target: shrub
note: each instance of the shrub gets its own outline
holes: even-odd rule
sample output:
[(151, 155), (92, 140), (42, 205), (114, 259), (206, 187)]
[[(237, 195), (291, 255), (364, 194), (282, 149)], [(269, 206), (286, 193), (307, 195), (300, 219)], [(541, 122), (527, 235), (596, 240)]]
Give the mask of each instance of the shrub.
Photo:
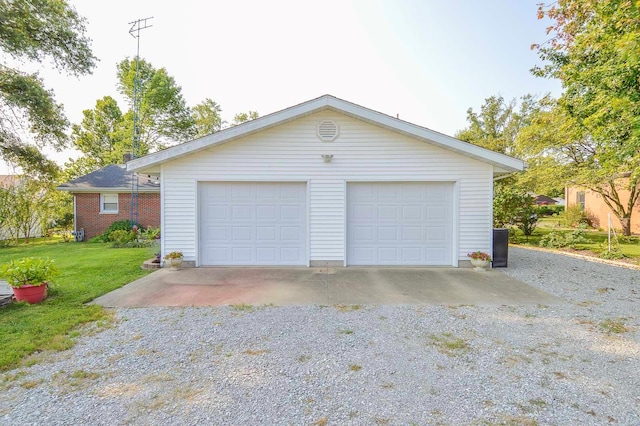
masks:
[(561, 212), (559, 214), (560, 223), (566, 227), (576, 227), (581, 224), (585, 224), (592, 227), (592, 220), (588, 216), (586, 212), (582, 210), (580, 206), (576, 205), (572, 205)]
[(98, 235), (88, 240), (88, 242), (92, 243), (101, 242), (115, 242), (110, 239), (111, 233), (115, 231), (131, 231), (133, 224), (139, 228), (137, 229), (142, 229), (141, 225), (137, 223), (131, 224), (130, 220), (118, 220), (120, 221), (115, 221), (105, 230), (103, 234)]
[(103, 234), (108, 236), (111, 232), (118, 230), (121, 230), (130, 231), (134, 225), (137, 226), (138, 229), (142, 229), (142, 226), (139, 224), (134, 222), (133, 224), (128, 220), (120, 220), (112, 223)]
[(567, 232), (553, 231), (541, 238), (539, 244), (541, 247), (556, 248), (564, 248), (566, 247), (575, 248), (577, 244), (586, 243), (589, 241), (584, 237), (585, 233), (583, 226), (571, 232)]
[(135, 232), (123, 230), (114, 230), (109, 234), (108, 239), (110, 243), (111, 241), (115, 245), (120, 245), (136, 240), (137, 236)]
[(552, 216), (560, 213), (564, 211), (564, 206), (560, 205), (540, 205), (535, 208), (535, 211), (538, 216)]

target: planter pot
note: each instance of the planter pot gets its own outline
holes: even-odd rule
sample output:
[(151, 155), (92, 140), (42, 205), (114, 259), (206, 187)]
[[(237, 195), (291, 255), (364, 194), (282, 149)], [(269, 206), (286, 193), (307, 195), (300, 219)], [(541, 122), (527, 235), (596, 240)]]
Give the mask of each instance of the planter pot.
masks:
[(485, 268), (488, 267), (490, 262), (488, 260), (476, 259), (471, 258), (470, 260), (472, 265), (474, 266), (474, 270), (478, 272), (485, 272)]
[(31, 304), (38, 303), (45, 299), (47, 295), (47, 284), (37, 286), (31, 285), (25, 285), (18, 288), (13, 287), (13, 290), (16, 301), (25, 301)]
[(183, 258), (176, 258), (174, 259), (168, 259), (164, 262), (170, 267), (171, 270), (178, 270), (181, 266), (183, 262)]

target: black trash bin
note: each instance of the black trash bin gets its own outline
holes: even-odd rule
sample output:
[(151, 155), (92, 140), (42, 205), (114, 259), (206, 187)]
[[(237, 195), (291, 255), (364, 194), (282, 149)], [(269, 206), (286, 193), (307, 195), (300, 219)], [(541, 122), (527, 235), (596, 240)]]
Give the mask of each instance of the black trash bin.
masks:
[(509, 230), (504, 228), (493, 229), (493, 260), (492, 267), (507, 267), (508, 259), (508, 252)]

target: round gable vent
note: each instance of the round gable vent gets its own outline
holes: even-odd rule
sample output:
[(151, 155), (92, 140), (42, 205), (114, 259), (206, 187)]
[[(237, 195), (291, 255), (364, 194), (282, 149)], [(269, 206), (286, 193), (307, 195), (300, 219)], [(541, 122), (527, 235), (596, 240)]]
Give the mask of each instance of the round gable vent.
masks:
[(322, 120), (317, 126), (317, 134), (319, 138), (323, 141), (334, 141), (337, 137), (339, 133), (339, 129), (337, 124), (331, 120)]

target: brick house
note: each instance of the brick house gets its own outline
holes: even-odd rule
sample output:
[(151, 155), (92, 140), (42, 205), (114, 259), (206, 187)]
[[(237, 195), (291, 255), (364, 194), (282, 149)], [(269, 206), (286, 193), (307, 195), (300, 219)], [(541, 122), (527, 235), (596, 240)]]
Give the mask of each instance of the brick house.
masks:
[[(68, 182), (57, 187), (58, 190), (66, 191), (72, 194), (74, 198), (74, 232), (83, 230), (85, 240), (103, 233), (109, 225), (115, 221), (131, 219), (131, 192), (133, 173), (127, 172), (125, 165), (111, 165)], [(138, 192), (138, 217), (137, 222), (144, 226), (160, 227), (160, 185), (158, 179), (143, 175), (139, 175)]]
[[(606, 230), (608, 227), (608, 218), (611, 214), (613, 228), (620, 230), (622, 227), (620, 220), (615, 216), (611, 209), (605, 202), (600, 194), (587, 188), (578, 186), (570, 186), (565, 188), (566, 207), (579, 206), (581, 210), (585, 212), (595, 226)], [(633, 208), (632, 219), (630, 225), (630, 232), (636, 235), (640, 234), (640, 204), (637, 200)], [(618, 184), (617, 191), (622, 203), (628, 204), (630, 195), (630, 191), (625, 188), (628, 177), (624, 177), (616, 181)]]

